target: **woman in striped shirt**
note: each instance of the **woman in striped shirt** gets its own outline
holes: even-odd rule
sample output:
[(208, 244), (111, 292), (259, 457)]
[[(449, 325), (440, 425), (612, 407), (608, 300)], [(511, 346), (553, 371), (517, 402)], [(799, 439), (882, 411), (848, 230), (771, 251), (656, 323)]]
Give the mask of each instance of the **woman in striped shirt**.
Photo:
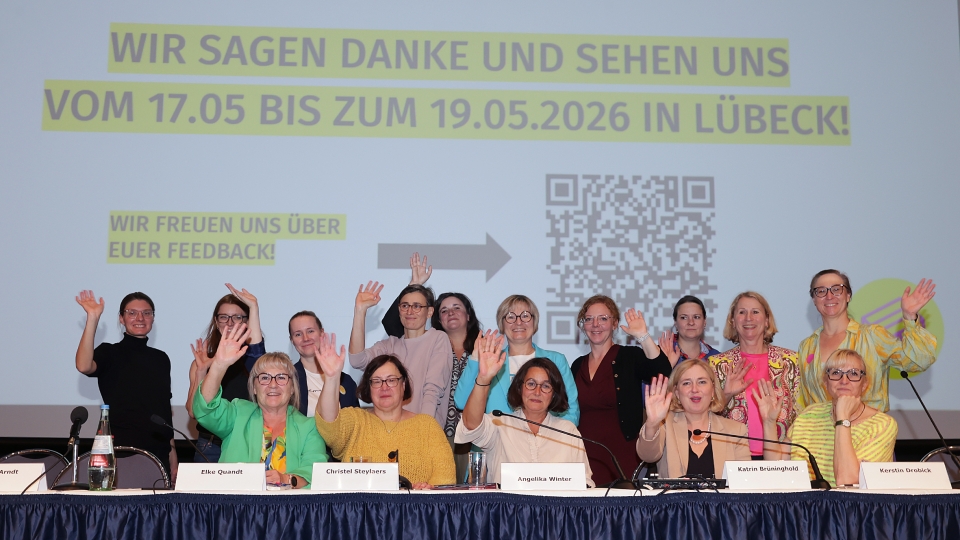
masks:
[[(891, 462), (898, 429), (896, 420), (864, 402), (864, 398), (869, 388), (871, 379), (862, 357), (855, 351), (848, 349), (837, 349), (828, 358), (821, 376), (825, 388), (831, 401), (813, 405), (807, 408), (798, 416), (788, 432), (787, 440), (807, 446), (820, 463), (824, 478), (833, 486), (855, 485), (859, 479), (860, 462)], [(792, 447), (792, 459), (806, 460), (806, 454), (797, 447)]]

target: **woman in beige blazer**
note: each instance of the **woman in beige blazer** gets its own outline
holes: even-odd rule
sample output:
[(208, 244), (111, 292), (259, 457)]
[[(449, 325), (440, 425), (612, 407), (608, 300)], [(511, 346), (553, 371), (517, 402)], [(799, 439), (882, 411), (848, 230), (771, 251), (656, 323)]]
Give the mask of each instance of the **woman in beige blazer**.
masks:
[[(647, 463), (657, 462), (661, 477), (676, 478), (687, 476), (720, 477), (726, 461), (746, 461), (752, 458), (747, 440), (715, 434), (694, 435), (693, 430), (699, 430), (741, 436), (747, 436), (747, 429), (744, 424), (716, 415), (723, 410), (725, 401), (715, 373), (704, 361), (692, 359), (678, 364), (668, 380), (660, 376), (647, 388), (645, 399), (647, 420), (641, 429), (637, 442), (637, 455)], [(768, 395), (763, 397), (765, 409), (772, 409), (777, 405), (775, 397)], [(771, 445), (771, 458), (776, 459), (778, 455), (777, 449)]]

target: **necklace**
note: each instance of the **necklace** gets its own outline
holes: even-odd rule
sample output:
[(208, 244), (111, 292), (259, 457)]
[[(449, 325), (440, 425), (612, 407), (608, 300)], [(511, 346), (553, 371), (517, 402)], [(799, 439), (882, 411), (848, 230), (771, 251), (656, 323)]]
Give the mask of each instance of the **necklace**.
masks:
[[(695, 445), (699, 445), (704, 444), (707, 442), (709, 435), (705, 433), (700, 440), (694, 440), (693, 435), (691, 430), (691, 435), (689, 439), (690, 444)], [(708, 419), (707, 431), (712, 431), (712, 419)]]
[(857, 415), (857, 416), (852, 419), (851, 422), (852, 423), (859, 419), (861, 415), (865, 412), (865, 407), (866, 407), (865, 403), (863, 403), (860, 411)]
[(391, 422), (393, 425), (393, 427), (389, 429), (387, 428), (386, 423), (383, 419), (376, 415), (375, 415), (381, 422), (387, 434), (391, 434), (399, 425), (401, 421)]

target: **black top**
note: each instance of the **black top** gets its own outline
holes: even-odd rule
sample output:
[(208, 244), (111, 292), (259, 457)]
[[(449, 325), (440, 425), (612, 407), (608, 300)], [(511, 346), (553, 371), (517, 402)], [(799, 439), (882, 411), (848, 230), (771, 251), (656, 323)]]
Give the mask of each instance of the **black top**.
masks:
[[(661, 349), (660, 355), (653, 359), (648, 359), (645, 355), (642, 348), (637, 346), (621, 346), (613, 363), (613, 367), (616, 385), (617, 411), (621, 430), (626, 440), (632, 440), (636, 438), (643, 423), (643, 404), (644, 400), (641, 386), (643, 382), (649, 383), (652, 378), (660, 374), (668, 377), (673, 370), (669, 360)], [(572, 364), (571, 371), (575, 375), (589, 356), (585, 355), (576, 359)]]
[(382, 319), (382, 324), (388, 336), (403, 338), (404, 334), (404, 328), (402, 324), (399, 312), (400, 296), (398, 296), (387, 310)]
[(171, 362), (165, 352), (147, 346), (148, 338), (138, 338), (125, 334), (121, 342), (115, 344), (103, 343), (94, 350), (95, 371), (88, 376), (98, 378), (98, 384), (104, 404), (110, 405), (110, 422), (115, 445), (131, 446), (150, 451), (169, 469), (170, 442), (173, 437), (173, 430), (153, 423), (150, 416), (156, 414), (172, 425), (171, 396)]
[[(707, 435), (705, 446), (702, 455), (698, 457), (694, 451), (692, 445), (688, 444), (688, 464), (686, 476), (690, 477), (715, 478), (715, 469), (711, 438)], [(693, 436), (692, 432), (688, 431), (688, 438)]]

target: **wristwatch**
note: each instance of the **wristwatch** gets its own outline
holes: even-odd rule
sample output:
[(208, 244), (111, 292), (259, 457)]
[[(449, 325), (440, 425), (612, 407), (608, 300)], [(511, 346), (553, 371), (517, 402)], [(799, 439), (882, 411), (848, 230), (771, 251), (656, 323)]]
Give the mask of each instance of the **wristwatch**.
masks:
[(845, 420), (837, 420), (835, 423), (835, 427), (839, 427), (841, 426), (849, 428), (851, 427), (851, 421), (849, 420), (843, 419)]
[(291, 473), (290, 478), (290, 483), (292, 487), (296, 488), (298, 483), (296, 475), (292, 475)]

